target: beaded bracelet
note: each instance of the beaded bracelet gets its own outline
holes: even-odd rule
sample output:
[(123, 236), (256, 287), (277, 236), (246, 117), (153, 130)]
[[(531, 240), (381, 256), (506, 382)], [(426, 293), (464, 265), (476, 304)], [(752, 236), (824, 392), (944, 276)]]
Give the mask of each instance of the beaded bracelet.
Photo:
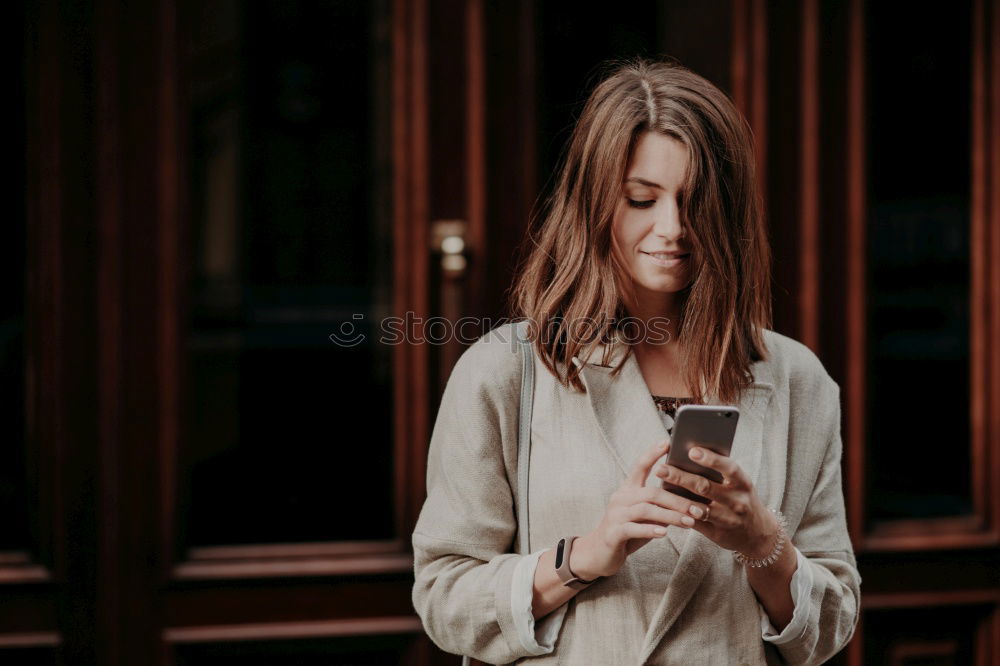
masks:
[(770, 554), (763, 558), (756, 559), (747, 557), (738, 551), (734, 551), (734, 558), (740, 563), (750, 567), (757, 568), (769, 566), (778, 559), (784, 547), (787, 537), (787, 529), (788, 525), (787, 520), (781, 511), (776, 509), (771, 508), (778, 521), (779, 527), (775, 545)]

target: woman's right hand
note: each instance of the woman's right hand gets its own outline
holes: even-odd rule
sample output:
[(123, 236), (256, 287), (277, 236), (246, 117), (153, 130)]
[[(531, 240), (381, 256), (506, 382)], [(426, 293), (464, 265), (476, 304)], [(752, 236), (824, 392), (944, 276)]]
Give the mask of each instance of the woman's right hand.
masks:
[(690, 529), (694, 524), (698, 508), (704, 513), (705, 505), (682, 497), (658, 487), (644, 486), (645, 482), (657, 460), (669, 451), (669, 439), (656, 444), (637, 460), (627, 479), (611, 496), (603, 518), (595, 530), (576, 539), (572, 547), (570, 567), (575, 575), (585, 580), (612, 575), (620, 569), (627, 557), (654, 538), (665, 536), (668, 524)]

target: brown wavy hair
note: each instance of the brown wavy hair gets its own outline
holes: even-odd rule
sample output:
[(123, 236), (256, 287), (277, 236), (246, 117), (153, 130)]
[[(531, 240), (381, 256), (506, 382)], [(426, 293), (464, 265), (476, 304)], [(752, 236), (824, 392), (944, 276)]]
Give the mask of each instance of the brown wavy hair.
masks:
[(629, 161), (639, 137), (648, 130), (675, 138), (687, 145), (689, 160), (681, 218), (691, 244), (692, 281), (682, 290), (677, 338), (683, 352), (681, 371), (701, 401), (714, 394), (725, 403), (735, 403), (742, 389), (752, 383), (750, 364), (767, 356), (762, 331), (771, 326), (771, 258), (756, 175), (752, 131), (729, 97), (707, 80), (672, 60), (640, 58), (606, 62), (604, 75), (589, 96), (560, 159), (556, 185), (533, 220), (542, 219), (536, 230), (529, 229), (511, 294), (511, 314), (529, 319), (536, 352), (562, 385), (585, 391), (577, 366), (567, 361), (576, 355), (586, 359), (598, 345), (604, 344), (606, 366), (626, 314), (625, 302), (632, 302), (633, 283), (613, 239), (612, 226)]

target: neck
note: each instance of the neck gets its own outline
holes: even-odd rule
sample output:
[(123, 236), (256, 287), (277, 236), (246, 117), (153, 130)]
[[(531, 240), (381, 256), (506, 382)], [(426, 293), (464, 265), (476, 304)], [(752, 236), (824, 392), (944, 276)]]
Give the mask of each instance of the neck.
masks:
[[(680, 294), (672, 292), (650, 292), (641, 290), (636, 292), (636, 300), (625, 304), (626, 313), (629, 318), (640, 321), (642, 330), (638, 340), (633, 340), (637, 351), (656, 350), (663, 350), (667, 347), (676, 349), (678, 336), (680, 315), (684, 298)], [(635, 329), (630, 326), (629, 335), (635, 335)]]

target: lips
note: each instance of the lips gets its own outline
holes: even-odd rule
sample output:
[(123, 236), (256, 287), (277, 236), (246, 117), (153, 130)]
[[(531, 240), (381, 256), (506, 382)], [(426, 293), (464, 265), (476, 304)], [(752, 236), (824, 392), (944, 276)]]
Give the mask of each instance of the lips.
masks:
[(672, 252), (657, 252), (651, 253), (642, 251), (642, 253), (650, 257), (651, 261), (655, 264), (662, 267), (675, 267), (684, 263), (688, 258), (690, 253)]
[(669, 259), (684, 258), (690, 255), (686, 252), (651, 252), (641, 251), (645, 254), (652, 256), (656, 258), (665, 259)]

